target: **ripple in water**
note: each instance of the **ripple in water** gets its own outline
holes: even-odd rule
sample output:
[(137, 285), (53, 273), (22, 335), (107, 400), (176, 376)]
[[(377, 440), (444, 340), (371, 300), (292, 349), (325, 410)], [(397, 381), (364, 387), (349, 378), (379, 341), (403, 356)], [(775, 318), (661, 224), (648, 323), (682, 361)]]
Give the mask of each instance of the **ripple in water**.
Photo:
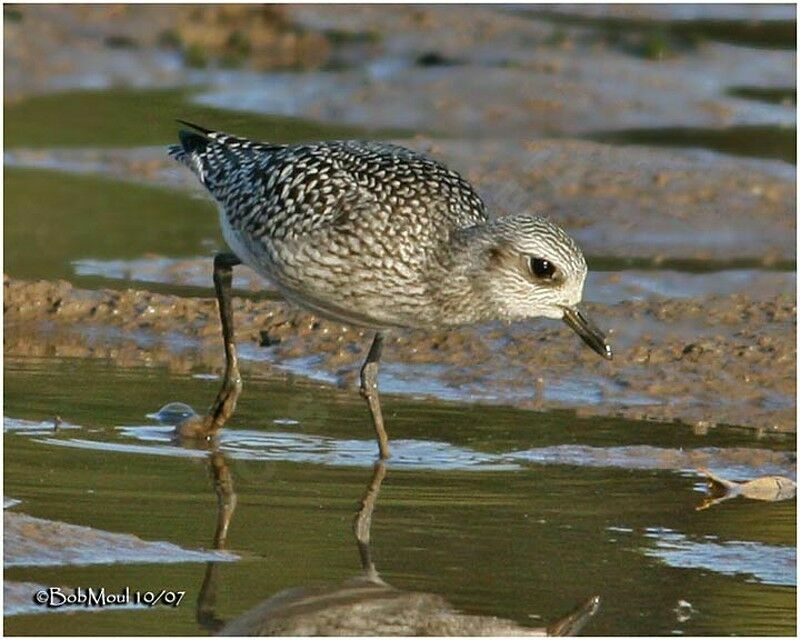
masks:
[[(743, 447), (678, 449), (641, 445), (606, 447), (567, 444), (498, 453), (483, 452), (439, 441), (411, 439), (392, 440), (393, 455), (390, 464), (396, 468), (435, 470), (470, 470), (513, 471), (534, 464), (645, 470), (668, 470), (695, 473), (701, 466), (730, 479), (746, 480), (768, 475), (796, 476), (794, 455), (788, 452)], [(335, 466), (371, 466), (375, 460), (375, 443), (373, 439), (342, 439), (306, 433), (237, 429), (224, 429), (219, 438), (220, 449), (234, 458), (250, 460), (284, 461)], [(40, 437), (39, 442), (60, 446), (141, 454), (194, 457), (203, 457), (207, 451), (178, 447), (172, 438), (174, 419), (193, 414), (192, 407), (179, 403), (171, 403), (149, 417), (167, 422), (165, 426), (121, 426), (116, 433), (134, 442), (56, 437), (51, 423), (4, 418), (5, 428)], [(70, 424), (71, 429), (81, 428)]]
[(644, 550), (645, 555), (657, 558), (670, 566), (678, 568), (703, 569), (730, 576), (743, 575), (750, 576), (753, 581), (765, 584), (788, 586), (796, 586), (796, 549), (792, 547), (770, 545), (752, 541), (735, 541), (723, 542), (705, 539), (698, 541), (689, 539), (686, 535), (664, 528), (651, 528), (645, 535), (655, 541), (655, 548)]

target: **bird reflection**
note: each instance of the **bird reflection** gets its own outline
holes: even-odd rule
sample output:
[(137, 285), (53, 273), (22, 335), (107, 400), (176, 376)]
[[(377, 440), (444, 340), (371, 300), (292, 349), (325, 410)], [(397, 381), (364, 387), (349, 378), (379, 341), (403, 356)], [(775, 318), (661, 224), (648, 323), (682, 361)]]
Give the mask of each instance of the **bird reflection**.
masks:
[[(599, 597), (593, 596), (565, 616), (544, 627), (526, 627), (511, 621), (489, 616), (468, 615), (457, 610), (440, 595), (398, 589), (385, 582), (379, 575), (372, 558), (370, 543), (370, 535), (373, 512), (386, 472), (384, 462), (378, 462), (375, 466), (354, 523), (354, 531), (361, 562), (361, 573), (338, 585), (324, 588), (302, 587), (279, 592), (233, 620), (225, 622), (216, 615), (215, 607), (218, 584), (218, 562), (208, 562), (197, 604), (196, 614), (199, 625), (218, 635), (305, 636), (425, 635), (434, 636), (456, 635), (463, 636), (493, 635), (508, 636), (558, 636), (575, 635), (595, 613), (599, 606)], [(231, 474), (223, 455), (216, 449), (210, 453), (209, 464), (217, 497), (217, 522), (213, 542), (216, 549), (225, 549), (229, 525), (235, 509), (236, 499)]]

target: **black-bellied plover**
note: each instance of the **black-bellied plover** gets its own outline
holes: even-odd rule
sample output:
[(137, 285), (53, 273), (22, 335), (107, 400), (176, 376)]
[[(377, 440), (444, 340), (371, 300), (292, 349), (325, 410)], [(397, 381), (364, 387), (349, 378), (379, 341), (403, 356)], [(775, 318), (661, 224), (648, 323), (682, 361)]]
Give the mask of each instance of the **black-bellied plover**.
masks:
[(182, 122), (195, 131), (180, 130), (180, 144), (170, 147), (170, 155), (191, 169), (217, 202), (224, 237), (233, 253), (219, 253), (214, 258), (214, 277), (226, 355), (226, 368), (222, 387), (207, 416), (187, 420), (178, 427), (178, 435), (207, 438), (216, 434), (233, 412), (242, 386), (235, 345), (230, 293), (233, 266), (244, 263), (272, 282), (287, 299), (321, 316), (376, 331), (361, 373), (361, 391), (371, 411), (381, 458), (388, 458), (389, 448), (378, 395), (378, 368), (385, 331), (396, 327), (441, 328), (500, 319), (515, 320), (541, 316), (562, 319), (597, 353), (611, 359), (611, 349), (602, 333), (579, 309), (587, 267), (581, 250), (561, 228), (545, 218), (524, 214), (489, 221), (481, 198), (464, 178), (435, 160), (400, 146), (378, 142), (343, 141), (282, 145), (252, 141)]

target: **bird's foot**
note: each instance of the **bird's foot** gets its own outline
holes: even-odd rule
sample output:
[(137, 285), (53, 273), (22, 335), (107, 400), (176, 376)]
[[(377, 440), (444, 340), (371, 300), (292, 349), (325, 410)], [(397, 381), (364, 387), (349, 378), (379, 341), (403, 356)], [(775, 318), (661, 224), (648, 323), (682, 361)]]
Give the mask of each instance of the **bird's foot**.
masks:
[(193, 415), (187, 418), (176, 425), (173, 434), (176, 439), (183, 440), (206, 441), (211, 440), (217, 432), (214, 429), (213, 419), (210, 415), (202, 416)]

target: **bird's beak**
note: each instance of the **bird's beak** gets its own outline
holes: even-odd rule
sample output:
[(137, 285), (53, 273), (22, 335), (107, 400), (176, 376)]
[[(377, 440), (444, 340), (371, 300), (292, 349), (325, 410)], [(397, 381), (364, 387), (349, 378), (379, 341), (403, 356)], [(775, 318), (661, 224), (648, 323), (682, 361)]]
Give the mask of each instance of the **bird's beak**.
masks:
[(612, 351), (611, 347), (607, 342), (605, 336), (601, 330), (589, 320), (579, 308), (575, 306), (564, 307), (563, 321), (580, 336), (584, 343), (588, 345), (594, 351), (608, 360), (612, 360)]

